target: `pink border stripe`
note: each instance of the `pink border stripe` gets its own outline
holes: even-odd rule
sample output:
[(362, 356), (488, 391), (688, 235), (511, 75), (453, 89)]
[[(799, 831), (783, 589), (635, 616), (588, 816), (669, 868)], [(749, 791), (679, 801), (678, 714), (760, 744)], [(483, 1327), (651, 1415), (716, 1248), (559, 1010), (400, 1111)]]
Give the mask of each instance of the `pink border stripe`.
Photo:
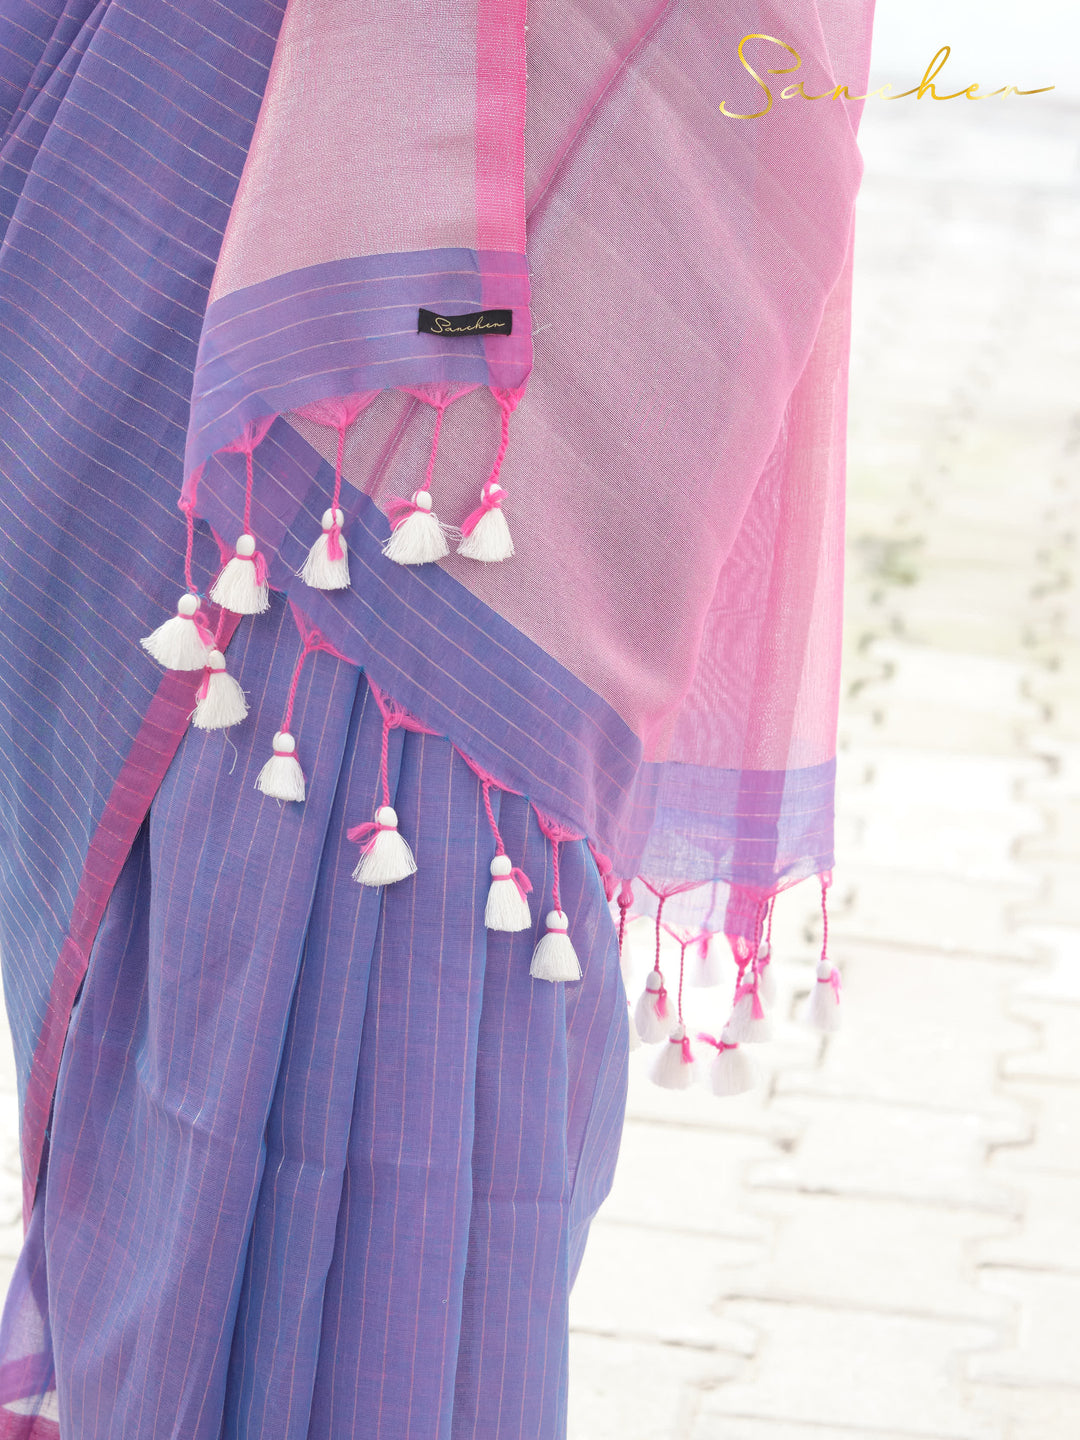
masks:
[[(72, 1009), (109, 898), (136, 835), (188, 725), (201, 672), (165, 672), (120, 771), (89, 844), (67, 934), (59, 954), (51, 986), (45, 1020), (33, 1056), (22, 1116), (23, 1220), (27, 1227), (33, 1206), (45, 1136), (63, 1048)], [(228, 615), (222, 641), (223, 649), (233, 634), (240, 617)], [(1, 1428), (8, 1418), (0, 1411)], [(0, 1428), (0, 1440), (7, 1433)]]
[(476, 177), (477, 249), (525, 252), (524, 142), (526, 86), (525, 0), (477, 0), (476, 103)]

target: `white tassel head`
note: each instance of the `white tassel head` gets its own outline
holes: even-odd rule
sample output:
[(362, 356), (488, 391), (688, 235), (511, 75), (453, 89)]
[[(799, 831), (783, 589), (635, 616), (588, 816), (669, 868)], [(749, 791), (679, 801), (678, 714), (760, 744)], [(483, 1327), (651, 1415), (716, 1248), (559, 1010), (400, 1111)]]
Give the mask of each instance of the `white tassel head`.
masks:
[(210, 652), (203, 680), (197, 693), (197, 702), (191, 723), (197, 728), (205, 730), (222, 729), (241, 722), (249, 712), (244, 692), (235, 678), (228, 674), (224, 655), (216, 649)]
[(634, 1014), (634, 1021), (641, 1040), (647, 1044), (655, 1044), (667, 1039), (675, 1028), (678, 1022), (663, 984), (663, 978), (659, 971), (653, 969), (648, 973), (645, 989), (638, 1001)]
[(322, 516), (322, 533), (312, 546), (300, 572), (301, 579), (312, 588), (329, 591), (347, 589), (350, 584), (350, 576), (347, 545), (340, 531), (344, 523), (344, 511), (327, 509)]
[(530, 929), (532, 922), (530, 908), (524, 890), (528, 882), (520, 871), (515, 872), (509, 857), (505, 855), (495, 855), (490, 864), (491, 883), (489, 888), (485, 910), (485, 925), (488, 929), (505, 932), (518, 932)]
[(206, 624), (200, 608), (198, 595), (186, 593), (178, 600), (176, 613), (139, 642), (149, 655), (166, 669), (188, 671), (204, 669), (213, 648), (213, 637)]
[(741, 1043), (765, 1043), (773, 1038), (772, 1024), (763, 1007), (756, 980), (752, 978), (741, 982), (736, 987), (734, 1006), (726, 1028), (732, 1040)]
[(651, 1068), (650, 1077), (654, 1083), (663, 1088), (680, 1090), (692, 1087), (697, 1075), (697, 1066), (684, 1025), (677, 1023), (674, 1029), (664, 1042)]
[(818, 963), (815, 982), (803, 1008), (803, 1021), (822, 1033), (833, 1033), (841, 1029), (840, 978), (839, 971), (826, 959)]
[(374, 821), (348, 831), (348, 839), (364, 841), (359, 862), (353, 872), (353, 879), (363, 885), (377, 887), (399, 882), (416, 873), (417, 865), (411, 849), (399, 832), (397, 812), (390, 806), (382, 806), (376, 812)]
[(568, 919), (564, 912), (553, 910), (547, 914), (545, 923), (546, 931), (534, 950), (529, 974), (535, 979), (542, 979), (554, 982), (579, 980), (582, 974), (576, 953), (568, 934)]
[(392, 561), (405, 565), (429, 563), (443, 558), (450, 553), (445, 528), (432, 511), (432, 498), (427, 490), (421, 489), (414, 493), (410, 502), (398, 501), (391, 508), (392, 534), (383, 546), (383, 554)]
[(244, 532), (236, 540), (235, 553), (222, 570), (210, 592), (210, 598), (233, 613), (247, 615), (266, 612), (270, 603), (265, 560), (257, 550), (254, 537)]
[(706, 1083), (717, 1096), (732, 1096), (754, 1089), (758, 1082), (757, 1067), (752, 1058), (740, 1044), (732, 1039), (726, 1028), (721, 1037), (719, 1050), (707, 1070)]
[(462, 539), (456, 550), (459, 555), (486, 563), (502, 562), (515, 554), (508, 524), (501, 508), (506, 492), (497, 481), (487, 481), (481, 492), (481, 504), (462, 524)]
[(288, 732), (279, 732), (274, 736), (272, 756), (262, 768), (255, 782), (256, 788), (269, 797), (289, 801), (303, 801), (305, 797), (305, 779), (295, 753), (296, 745), (294, 737)]
[(723, 935), (711, 935), (694, 943), (691, 949), (690, 962), (687, 974), (687, 983), (698, 988), (714, 988), (724, 983), (726, 976), (724, 958), (721, 947), (725, 944)]

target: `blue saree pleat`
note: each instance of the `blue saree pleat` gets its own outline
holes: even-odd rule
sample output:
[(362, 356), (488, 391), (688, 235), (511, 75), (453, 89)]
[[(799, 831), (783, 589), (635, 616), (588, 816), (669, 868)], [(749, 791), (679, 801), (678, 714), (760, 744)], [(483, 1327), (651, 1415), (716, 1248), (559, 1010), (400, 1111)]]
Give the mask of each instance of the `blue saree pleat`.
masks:
[(389, 770), (394, 803), (419, 865), (416, 877), (380, 892), (351, 880), (357, 853), (344, 831), (376, 803), (383, 721), (362, 674), (324, 653), (307, 662), (294, 722), (306, 768), (316, 779), (303, 806), (260, 798), (252, 785), (283, 704), (288, 672), (267, 659), (296, 639), (284, 604), (266, 618), (237, 634), (229, 656), (254, 710), (234, 741), (190, 732), (180, 747), (114, 892), (72, 1021), (57, 1088), (49, 1162), (21, 1271), (47, 1266), (61, 1433), (87, 1440), (289, 1437), (421, 1440), (563, 1436), (566, 1427), (567, 1296), (590, 1217), (611, 1182), (624, 1103), (627, 1025), (614, 934), (597, 871), (584, 843), (563, 845), (561, 883), (585, 978), (573, 988), (531, 980), (528, 962), (551, 887), (551, 852), (525, 799), (503, 794), (497, 816), (508, 847), (536, 884), (533, 930), (512, 936), (485, 931), (481, 922), (493, 844), (476, 776), (443, 738), (392, 731)]

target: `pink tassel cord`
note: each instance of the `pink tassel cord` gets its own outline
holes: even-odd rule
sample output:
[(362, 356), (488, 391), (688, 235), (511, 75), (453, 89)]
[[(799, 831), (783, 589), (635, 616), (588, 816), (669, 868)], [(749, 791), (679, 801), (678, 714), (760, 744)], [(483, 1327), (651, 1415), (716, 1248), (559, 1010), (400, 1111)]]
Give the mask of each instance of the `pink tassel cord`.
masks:
[(533, 806), (541, 832), (551, 841), (553, 869), (553, 899), (554, 909), (547, 914), (545, 922), (545, 933), (540, 939), (534, 951), (530, 969), (533, 978), (554, 981), (572, 981), (582, 978), (580, 964), (568, 934), (569, 922), (561, 907), (559, 847), (561, 843), (580, 841), (583, 837), (542, 813)]
[(432, 735), (439, 733), (424, 725), (401, 706), (386, 697), (369, 675), (368, 685), (383, 720), (380, 762), (380, 780), (383, 804), (376, 810), (374, 819), (347, 830), (347, 839), (361, 845), (360, 857), (352, 876), (360, 884), (376, 887), (398, 882), (416, 873), (417, 867), (411, 848), (398, 831), (398, 817), (390, 802), (389, 773), (389, 737), (392, 729), (399, 728), (416, 733)]
[[(506, 853), (504, 842), (495, 817), (491, 799), (491, 788), (501, 788), (493, 776), (458, 748), (457, 752), (481, 782), (482, 803), (495, 843), (495, 855), (490, 865), (491, 881), (485, 912), (485, 925), (492, 930), (514, 932), (530, 928), (532, 922), (527, 899), (533, 887), (526, 873), (520, 867), (514, 867)], [(517, 896), (508, 888), (508, 884), (514, 887)]]
[(828, 955), (828, 927), (827, 892), (832, 880), (831, 873), (826, 872), (821, 879), (822, 943), (814, 984), (804, 1007), (803, 1016), (804, 1021), (822, 1033), (833, 1033), (841, 1027), (841, 979), (839, 971), (831, 962)]
[(498, 482), (490, 480), (485, 482), (482, 489), (480, 505), (468, 515), (461, 525), (461, 531), (464, 538), (472, 535), (481, 519), (492, 511), (500, 510), (507, 493)]
[(496, 563), (511, 558), (515, 552), (508, 525), (501, 507), (507, 495), (498, 478), (509, 443), (509, 419), (522, 393), (493, 387), (491, 392), (500, 408), (500, 444), (490, 472), (481, 489), (479, 506), (467, 516), (461, 527), (462, 538), (457, 553), (466, 558), (487, 563)]
[(269, 608), (268, 573), (265, 558), (259, 550), (251, 530), (254, 480), (253, 450), (268, 428), (268, 423), (259, 434), (257, 426), (248, 425), (241, 440), (223, 448), (227, 450), (240, 450), (244, 454), (246, 470), (243, 531), (237, 539), (233, 557), (226, 563), (210, 592), (210, 597), (217, 603), (237, 614), (249, 615), (263, 613)]

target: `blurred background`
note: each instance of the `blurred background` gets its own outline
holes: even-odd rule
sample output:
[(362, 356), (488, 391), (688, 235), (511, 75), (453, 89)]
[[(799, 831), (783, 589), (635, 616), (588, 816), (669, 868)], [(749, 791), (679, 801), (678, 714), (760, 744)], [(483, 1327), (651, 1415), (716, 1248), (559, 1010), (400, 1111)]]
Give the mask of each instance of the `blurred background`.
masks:
[[(872, 85), (915, 86), (939, 45), (953, 46), (939, 88), (1056, 85), (1051, 94), (985, 100), (868, 102), (860, 132), (866, 168), (858, 215), (851, 397), (847, 614), (836, 883), (831, 893), (832, 956), (844, 969), (845, 1030), (824, 1041), (790, 1019), (810, 984), (820, 934), (817, 892), (807, 883), (780, 898), (774, 936), (783, 1017), (776, 1043), (759, 1051), (767, 1075), (758, 1092), (729, 1100), (660, 1091), (645, 1078), (649, 1050), (632, 1057), (630, 1110), (615, 1189), (596, 1222), (573, 1301), (570, 1440), (1076, 1440), (1080, 1435), (1080, 697), (1080, 620), (1076, 542), (1080, 465), (1080, 14), (1074, 0), (878, 0)], [(5, 1285), (20, 1242), (17, 1113), (6, 1028), (0, 1040), (0, 1284)]]
[[(756, 1048), (767, 1074), (760, 1092), (732, 1099), (660, 1091), (645, 1078), (651, 1049), (632, 1055), (630, 1112), (614, 1191), (595, 1224), (572, 1303), (571, 1438), (584, 1440), (1078, 1440), (1080, 1424), (1080, 625), (1076, 543), (1080, 473), (1080, 5), (1009, 0), (878, 0), (872, 85), (913, 88), (942, 43), (953, 48), (938, 89), (1057, 86), (1050, 94), (971, 101), (868, 101), (860, 132), (866, 167), (858, 213), (851, 395), (846, 643), (836, 880), (830, 895), (831, 953), (844, 971), (845, 1030), (825, 1041), (786, 1017), (774, 1045)], [(821, 930), (817, 894), (811, 881), (779, 899), (773, 945), (785, 1018), (809, 989)], [(641, 990), (648, 933), (631, 994)]]

